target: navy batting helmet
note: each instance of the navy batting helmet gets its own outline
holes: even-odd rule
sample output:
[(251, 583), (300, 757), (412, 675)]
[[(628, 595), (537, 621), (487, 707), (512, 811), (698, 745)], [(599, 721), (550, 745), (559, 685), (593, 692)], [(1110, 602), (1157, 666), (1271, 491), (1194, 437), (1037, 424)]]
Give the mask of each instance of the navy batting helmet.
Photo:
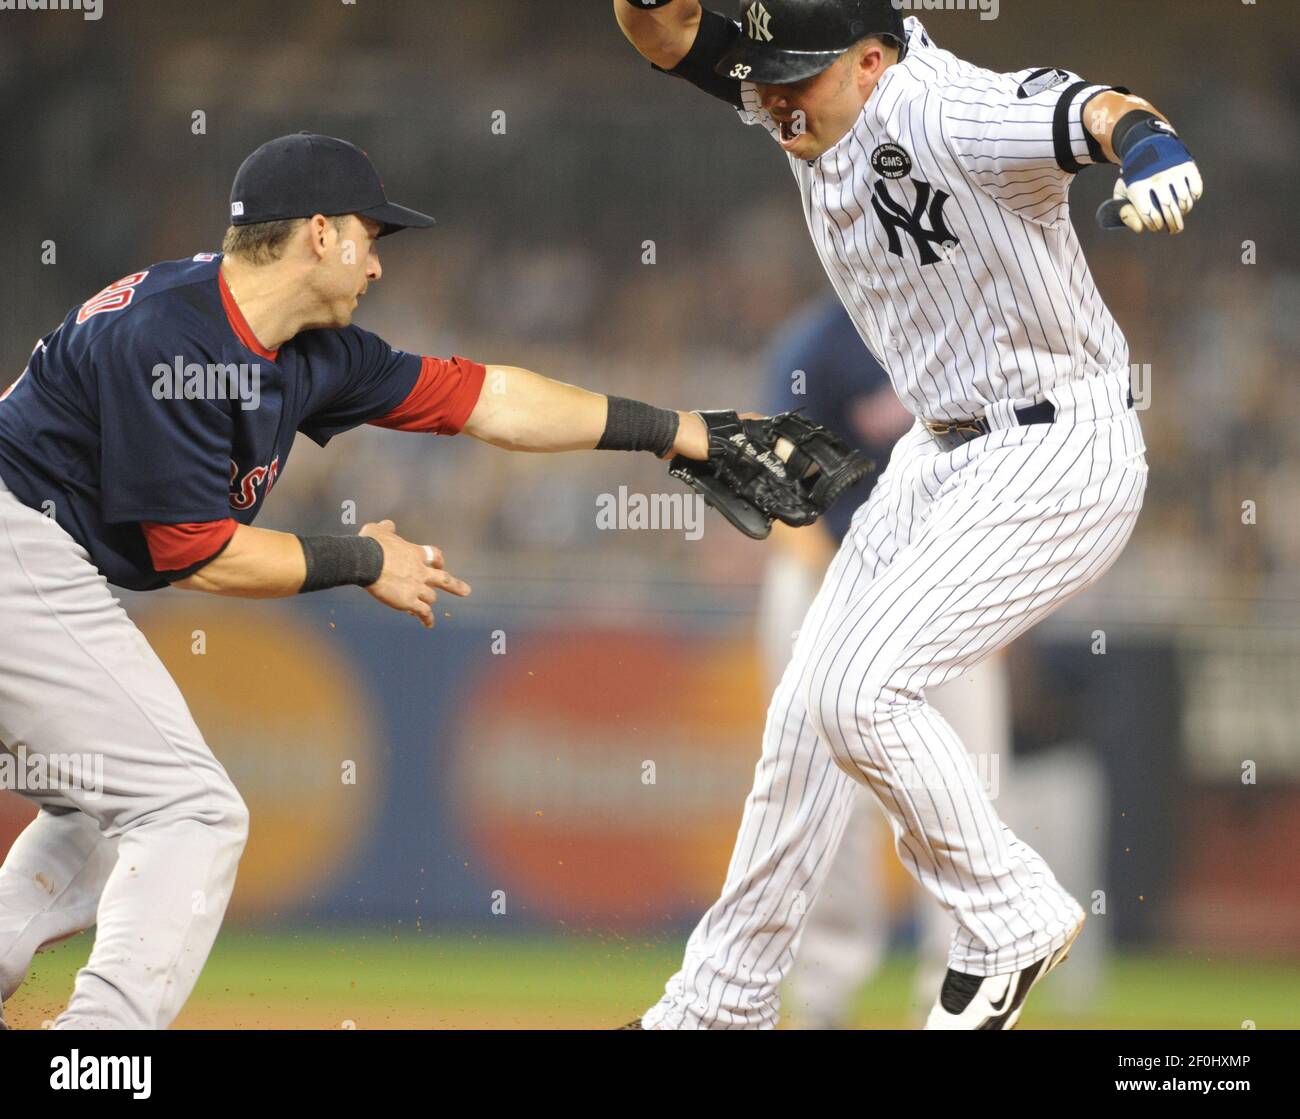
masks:
[(854, 44), (872, 35), (891, 36), (904, 46), (904, 22), (901, 10), (890, 0), (741, 0), (742, 34), (736, 44), (715, 67), (719, 74), (765, 84), (793, 83), (823, 71)]

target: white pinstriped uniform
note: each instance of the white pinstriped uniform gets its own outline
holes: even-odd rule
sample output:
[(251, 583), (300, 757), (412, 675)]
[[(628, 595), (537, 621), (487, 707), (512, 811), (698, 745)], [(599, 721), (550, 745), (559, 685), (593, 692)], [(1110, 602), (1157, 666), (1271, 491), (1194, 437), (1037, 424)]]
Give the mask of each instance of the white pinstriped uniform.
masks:
[[(837, 292), (918, 422), (895, 448), (886, 471), (856, 518), (806, 618), (768, 712), (762, 752), (722, 894), (691, 934), (682, 968), (643, 1019), (646, 1028), (750, 1028), (776, 1025), (780, 984), (793, 962), (804, 920), (841, 838), (857, 780), (872, 790), (889, 816), (901, 862), (958, 922), (948, 965), (977, 977), (1017, 971), (1062, 945), (1083, 915), (1038, 854), (1000, 822), (960, 740), (924, 694), (1003, 647), (1101, 576), (1121, 551), (1136, 522), (1147, 480), (1143, 439), (1129, 396), (1127, 344), (1096, 291), (1070, 222), (1066, 202), (1071, 175), (1058, 164), (1063, 143), (1077, 165), (1091, 161), (1080, 114), (1089, 94), (1105, 88), (1050, 73), (1020, 97), (1031, 71), (1009, 77), (984, 71), (934, 47), (917, 19), (910, 18), (907, 58), (886, 71), (851, 133), (812, 165), (791, 159), (815, 245)], [(928, 217), (938, 189), (945, 192), (941, 220), (956, 246), (897, 228), (896, 256), (882, 214), (910, 214), (924, 190)], [(992, 433), (949, 451), (941, 450), (920, 421), (965, 419), (984, 414)], [(884, 143), (903, 148), (911, 174), (888, 180), (873, 168), (872, 155)], [(1014, 408), (1047, 399), (1057, 407), (1056, 423), (1020, 426)], [(745, 85), (748, 119), (774, 127)]]
[[(1055, 383), (1107, 371), (1128, 375), (1128, 344), (1097, 291), (1069, 217), (1067, 198), (1071, 177), (1058, 166), (1056, 121), (1067, 90), (1069, 157), (1082, 166), (1094, 161), (1083, 127), (1081, 106), (1109, 86), (1088, 84), (1064, 71), (1049, 71), (1036, 80), (1042, 91), (1021, 98), (1022, 85), (1040, 70), (1004, 75), (981, 69), (931, 45), (918, 21), (911, 19), (906, 60), (888, 69), (849, 134), (812, 164), (789, 156), (810, 231), (827, 275), (869, 349), (885, 367), (903, 404), (917, 417), (935, 421), (968, 419), (993, 408), (1035, 402)], [(892, 203), (910, 212), (924, 203), (924, 227), (935, 234), (925, 245), (899, 229), (892, 236), (876, 213)], [(872, 155), (885, 143), (900, 146), (912, 165), (901, 178), (887, 178), (873, 170)], [(743, 84), (747, 120), (775, 129), (752, 85)], [(942, 191), (941, 227), (930, 219)]]

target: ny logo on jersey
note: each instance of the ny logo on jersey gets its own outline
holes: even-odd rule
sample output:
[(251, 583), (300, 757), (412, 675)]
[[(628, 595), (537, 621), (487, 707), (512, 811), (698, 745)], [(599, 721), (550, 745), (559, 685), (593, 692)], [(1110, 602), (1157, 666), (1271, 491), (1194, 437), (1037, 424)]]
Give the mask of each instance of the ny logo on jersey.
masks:
[(748, 37), (755, 40), (772, 41), (773, 36), (769, 28), (771, 15), (762, 3), (756, 0), (747, 9)]
[[(877, 181), (871, 202), (888, 236), (890, 253), (901, 258), (904, 254), (899, 231), (905, 231), (915, 242), (922, 266), (931, 265), (950, 257), (951, 249), (960, 242), (945, 224), (943, 209), (950, 196), (942, 190), (934, 190), (929, 183), (912, 179), (917, 191), (916, 205), (910, 210), (895, 199), (883, 181)], [(944, 246), (943, 257), (933, 249), (936, 244)], [(929, 228), (924, 224), (928, 218)]]

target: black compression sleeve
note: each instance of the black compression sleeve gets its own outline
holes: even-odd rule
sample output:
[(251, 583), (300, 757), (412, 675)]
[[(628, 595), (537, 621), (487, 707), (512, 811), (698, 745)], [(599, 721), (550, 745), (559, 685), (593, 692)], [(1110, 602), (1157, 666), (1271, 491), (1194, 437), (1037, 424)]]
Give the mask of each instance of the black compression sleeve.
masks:
[(359, 536), (328, 536), (298, 536), (306, 562), (306, 577), (299, 593), (307, 593), (345, 585), (369, 586), (376, 582), (382, 573), (384, 561), (383, 547), (374, 538)]
[(741, 33), (740, 24), (716, 12), (703, 8), (695, 42), (685, 57), (671, 70), (666, 71), (656, 66), (652, 68), (688, 81), (704, 92), (737, 107), (742, 105), (740, 81), (716, 74), (713, 67), (734, 45)]
[(609, 396), (605, 431), (596, 446), (596, 450), (650, 451), (659, 456), (666, 454), (672, 447), (678, 431), (680, 419), (676, 412), (626, 398)]

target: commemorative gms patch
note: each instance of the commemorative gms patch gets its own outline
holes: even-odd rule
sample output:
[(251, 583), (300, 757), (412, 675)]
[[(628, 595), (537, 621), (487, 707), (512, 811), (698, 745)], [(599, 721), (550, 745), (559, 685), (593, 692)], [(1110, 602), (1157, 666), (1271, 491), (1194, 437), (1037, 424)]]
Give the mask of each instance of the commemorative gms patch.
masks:
[(910, 155), (899, 145), (892, 143), (884, 143), (877, 147), (871, 157), (871, 166), (881, 176), (888, 179), (901, 179), (912, 172), (913, 164)]
[(1028, 76), (1019, 88), (1017, 96), (1021, 99), (1027, 99), (1067, 82), (1070, 77), (1068, 73), (1058, 68), (1039, 69)]

